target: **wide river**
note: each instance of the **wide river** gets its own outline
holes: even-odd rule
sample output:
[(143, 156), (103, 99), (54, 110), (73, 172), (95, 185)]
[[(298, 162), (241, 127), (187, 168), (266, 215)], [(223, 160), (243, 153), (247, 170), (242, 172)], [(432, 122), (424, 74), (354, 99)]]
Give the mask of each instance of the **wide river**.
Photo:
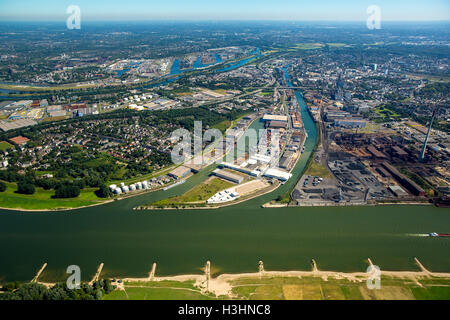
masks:
[[(83, 279), (90, 279), (101, 262), (105, 263), (104, 276), (147, 276), (153, 262), (158, 262), (157, 275), (199, 273), (206, 260), (211, 260), (213, 274), (257, 271), (258, 260), (263, 260), (267, 270), (310, 270), (310, 259), (315, 258), (320, 269), (343, 271), (365, 271), (367, 267), (365, 259), (369, 258), (383, 270), (417, 270), (412, 257), (417, 257), (425, 266), (434, 271), (450, 271), (450, 239), (425, 237), (428, 232), (450, 232), (450, 210), (426, 206), (332, 207), (311, 208), (307, 207), (262, 209), (260, 206), (289, 190), (301, 174), (314, 147), (317, 136), (317, 130), (300, 92), (295, 92), (308, 136), (305, 145), (305, 151), (294, 170), (294, 176), (289, 182), (270, 194), (236, 205), (213, 210), (149, 211), (133, 211), (133, 207), (185, 192), (205, 179), (214, 167), (210, 167), (191, 178), (184, 184), (166, 191), (159, 191), (100, 206), (65, 212), (35, 213), (0, 211), (0, 282), (16, 280), (23, 281), (30, 280), (43, 263), (47, 262), (48, 266), (40, 279), (44, 281), (64, 280), (67, 266), (76, 264), (81, 267)], [(262, 123), (254, 122), (251, 127), (260, 128)]]

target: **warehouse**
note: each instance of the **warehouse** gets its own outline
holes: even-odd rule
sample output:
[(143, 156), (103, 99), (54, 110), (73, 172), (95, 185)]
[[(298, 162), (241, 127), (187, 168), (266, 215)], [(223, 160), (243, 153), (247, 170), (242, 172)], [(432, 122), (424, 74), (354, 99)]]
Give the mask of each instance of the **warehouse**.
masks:
[(171, 171), (168, 175), (176, 179), (181, 179), (187, 176), (191, 173), (191, 168), (185, 167), (186, 166), (181, 166)]
[(289, 173), (284, 171), (273, 168), (269, 168), (263, 175), (266, 177), (271, 178), (275, 178), (281, 181), (285, 181), (289, 180), (292, 176), (293, 175)]
[(361, 119), (347, 118), (344, 118), (340, 119), (335, 119), (334, 121), (334, 125), (346, 128), (364, 128), (366, 125), (366, 121)]
[(218, 177), (229, 181), (237, 184), (241, 183), (244, 179), (244, 177), (221, 169), (217, 169), (213, 171), (213, 175), (217, 176)]
[(408, 196), (408, 194), (404, 189), (399, 186), (395, 185), (392, 185), (387, 188), (397, 197), (404, 197)]
[(278, 121), (287, 122), (288, 119), (287, 116), (283, 115), (277, 115), (265, 114), (262, 120), (263, 121)]
[(287, 122), (279, 121), (270, 121), (266, 122), (266, 128), (277, 129), (286, 129), (287, 127)]

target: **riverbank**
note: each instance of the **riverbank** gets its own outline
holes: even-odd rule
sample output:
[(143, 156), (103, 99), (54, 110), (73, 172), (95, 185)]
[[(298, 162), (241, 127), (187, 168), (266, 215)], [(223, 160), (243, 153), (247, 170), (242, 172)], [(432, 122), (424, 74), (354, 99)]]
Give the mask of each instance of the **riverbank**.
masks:
[[(315, 260), (311, 260), (311, 271), (296, 270), (288, 271), (269, 271), (265, 269), (262, 260), (258, 264), (258, 271), (232, 274), (226, 273), (215, 276), (210, 274), (211, 265), (208, 261), (202, 270), (204, 274), (189, 274), (169, 276), (156, 276), (156, 262), (146, 278), (110, 277), (116, 287), (115, 291), (105, 297), (109, 300), (127, 300), (131, 296), (137, 300), (156, 299), (190, 299), (197, 300), (205, 298), (212, 299), (259, 299), (263, 298), (295, 300), (345, 300), (380, 300), (448, 299), (450, 292), (450, 272), (433, 272), (424, 267), (418, 259), (413, 258), (418, 270), (412, 271), (397, 271), (381, 270), (376, 274), (369, 270), (358, 272), (344, 272), (324, 270), (319, 269)], [(368, 266), (374, 267), (373, 261), (369, 257), (366, 261)], [(49, 287), (56, 283), (37, 282)], [(376, 285), (380, 284), (375, 290), (371, 289), (370, 284)], [(101, 273), (97, 272), (93, 279), (98, 279)]]
[(204, 210), (211, 209), (218, 209), (236, 205), (256, 198), (272, 192), (278, 188), (281, 184), (277, 181), (272, 185), (255, 193), (245, 196), (234, 201), (217, 204), (208, 205), (206, 203), (193, 206), (189, 203), (183, 204), (176, 204), (176, 206), (150, 206), (152, 205), (146, 206), (139, 206), (132, 209), (135, 210), (141, 211), (148, 210), (185, 210), (200, 209)]

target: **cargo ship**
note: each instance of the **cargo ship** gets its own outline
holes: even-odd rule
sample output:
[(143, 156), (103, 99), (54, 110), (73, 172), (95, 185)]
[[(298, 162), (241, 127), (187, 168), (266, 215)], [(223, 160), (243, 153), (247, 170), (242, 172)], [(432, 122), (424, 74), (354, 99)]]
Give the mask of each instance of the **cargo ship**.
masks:
[(431, 237), (450, 237), (450, 234), (445, 234), (432, 232), (432, 233), (427, 234)]

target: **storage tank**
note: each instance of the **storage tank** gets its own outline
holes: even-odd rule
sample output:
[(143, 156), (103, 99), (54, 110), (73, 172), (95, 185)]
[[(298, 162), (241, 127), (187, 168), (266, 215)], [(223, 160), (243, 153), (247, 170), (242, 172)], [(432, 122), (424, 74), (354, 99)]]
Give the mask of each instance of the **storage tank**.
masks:
[(136, 189), (136, 188), (135, 184), (133, 184), (129, 186), (129, 191), (135, 191)]
[(122, 190), (124, 193), (128, 193), (130, 190), (128, 186), (124, 186), (123, 185)]

